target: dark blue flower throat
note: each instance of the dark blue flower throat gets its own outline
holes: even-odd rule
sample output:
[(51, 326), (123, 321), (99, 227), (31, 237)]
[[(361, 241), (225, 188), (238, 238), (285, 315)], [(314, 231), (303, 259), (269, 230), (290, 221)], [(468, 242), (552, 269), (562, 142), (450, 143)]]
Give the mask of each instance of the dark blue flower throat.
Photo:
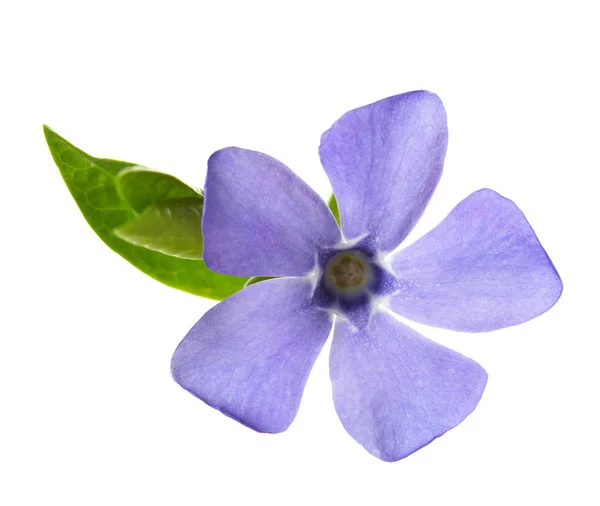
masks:
[(313, 297), (313, 303), (320, 307), (331, 311), (347, 319), (354, 325), (360, 328), (366, 327), (376, 304), (380, 302), (383, 297), (396, 291), (398, 287), (398, 282), (394, 275), (381, 266), (373, 249), (369, 243), (358, 243), (353, 247), (322, 250), (319, 254), (318, 259), (319, 274)]

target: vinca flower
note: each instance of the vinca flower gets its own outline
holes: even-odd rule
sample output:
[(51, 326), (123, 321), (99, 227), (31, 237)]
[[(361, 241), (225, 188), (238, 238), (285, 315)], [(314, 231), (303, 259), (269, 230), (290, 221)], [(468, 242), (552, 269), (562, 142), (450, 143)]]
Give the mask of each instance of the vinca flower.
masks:
[(275, 277), (244, 288), (208, 311), (183, 339), (172, 358), (172, 376), (183, 388), (226, 415), (259, 432), (280, 433), (294, 420), (310, 370), (334, 325), (330, 357), (330, 372), (335, 409), (346, 431), (369, 452), (386, 462), (402, 459), (459, 424), (479, 404), (488, 376), (480, 364), (419, 334), (396, 317), (436, 327), (465, 332), (484, 332), (524, 323), (551, 308), (563, 290), (561, 280), (527, 220), (513, 202), (488, 189), (479, 190), (460, 202), (438, 226), (408, 247), (398, 248), (422, 215), (441, 176), (447, 143), (446, 114), (440, 99), (430, 92), (417, 91), (388, 98), (346, 113), (322, 136), (319, 154), (340, 208), (341, 231), (329, 209), (317, 194), (282, 163), (262, 153), (238, 148), (225, 148), (210, 156), (204, 194), (204, 258), (209, 269), (229, 275)]

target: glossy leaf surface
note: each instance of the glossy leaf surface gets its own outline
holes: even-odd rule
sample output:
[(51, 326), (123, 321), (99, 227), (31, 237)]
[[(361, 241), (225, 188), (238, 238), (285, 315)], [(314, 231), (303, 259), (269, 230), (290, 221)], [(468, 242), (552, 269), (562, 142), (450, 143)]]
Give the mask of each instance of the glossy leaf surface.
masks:
[[(135, 166), (131, 163), (93, 157), (82, 151), (45, 126), (44, 131), (49, 148), (68, 188), (89, 225), (108, 246), (143, 272), (166, 285), (208, 298), (221, 300), (241, 289), (247, 279), (219, 274), (208, 269), (203, 260), (193, 260), (174, 257), (126, 242), (115, 235), (112, 231), (137, 217), (134, 207), (120, 194), (117, 184), (117, 175), (125, 168)], [(139, 210), (143, 204), (137, 203), (136, 206)]]
[(185, 259), (202, 260), (203, 239), (201, 230), (202, 216), (202, 200), (197, 198), (186, 198), (188, 199), (170, 200), (150, 205), (141, 214), (125, 224), (115, 229), (114, 233), (120, 238), (130, 243), (169, 255)]

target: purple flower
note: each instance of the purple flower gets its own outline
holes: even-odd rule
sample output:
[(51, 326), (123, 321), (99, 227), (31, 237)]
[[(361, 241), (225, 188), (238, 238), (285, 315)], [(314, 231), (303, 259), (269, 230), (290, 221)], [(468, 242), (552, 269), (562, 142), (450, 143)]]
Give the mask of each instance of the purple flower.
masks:
[(247, 287), (209, 310), (183, 339), (172, 359), (172, 376), (185, 389), (228, 416), (259, 432), (277, 433), (285, 430), (295, 418), (309, 372), (328, 336), (336, 314), (330, 358), (330, 371), (336, 411), (349, 434), (373, 455), (390, 462), (407, 456), (460, 423), (478, 404), (488, 379), (485, 370), (476, 362), (425, 338), (395, 318), (393, 313), (419, 323), (465, 332), (484, 332), (524, 323), (551, 308), (563, 290), (560, 278), (525, 217), (513, 202), (488, 189), (477, 191), (458, 204), (438, 226), (415, 243), (401, 250), (396, 249), (420, 218), (440, 178), (447, 144), (446, 114), (437, 95), (418, 91), (391, 97), (346, 113), (321, 137), (320, 157), (339, 204), (343, 236), (327, 206), (318, 195), (284, 165), (263, 153), (230, 147), (214, 153), (208, 161), (203, 222), (205, 262), (216, 272), (241, 276), (279, 276)]

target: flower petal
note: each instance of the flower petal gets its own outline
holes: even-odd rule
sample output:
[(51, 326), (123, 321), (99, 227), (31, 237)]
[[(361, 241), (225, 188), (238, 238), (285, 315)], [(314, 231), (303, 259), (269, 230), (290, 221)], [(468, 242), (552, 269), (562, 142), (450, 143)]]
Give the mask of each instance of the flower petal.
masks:
[(391, 97), (351, 111), (342, 116), (322, 137), (319, 150), (321, 161), (330, 180), (338, 203), (344, 234), (349, 240), (365, 235), (374, 237), (380, 250), (391, 251), (405, 238), (421, 216), (440, 178), (447, 144), (447, 127), (444, 107), (436, 95), (422, 90)]
[(400, 315), (420, 323), (459, 331), (476, 332), (488, 331), (523, 323), (548, 310), (558, 299), (562, 290), (561, 279), (523, 214), (513, 202), (488, 189), (483, 189), (472, 194), (456, 206), (438, 226), (412, 245), (394, 254), (389, 261), (400, 282), (400, 290), (390, 300), (390, 307)]
[(284, 431), (295, 418), (307, 378), (316, 358), (327, 338), (332, 325), (330, 316), (326, 312), (314, 308), (310, 301), (311, 285), (307, 280), (294, 278), (279, 278), (251, 285), (218, 304), (208, 311), (190, 331), (177, 348), (172, 359), (172, 375), (181, 386), (208, 404), (256, 431), (275, 433)]
[(427, 339), (384, 312), (376, 312), (367, 329), (359, 330), (344, 322), (336, 322), (330, 358), (330, 369), (335, 407), (342, 423), (350, 435), (376, 457), (386, 461), (394, 461), (404, 458), (454, 427), (473, 411), (480, 399), (487, 381), (486, 371), (474, 361)]
[(332, 214), (323, 200), (307, 185), (282, 163), (267, 155), (258, 152), (236, 148), (227, 148), (214, 153), (209, 159), (205, 190), (203, 226), (204, 240), (204, 258), (208, 267), (216, 272), (240, 276), (282, 276), (307, 274), (314, 266), (318, 247), (333, 246), (341, 240), (341, 234)]

